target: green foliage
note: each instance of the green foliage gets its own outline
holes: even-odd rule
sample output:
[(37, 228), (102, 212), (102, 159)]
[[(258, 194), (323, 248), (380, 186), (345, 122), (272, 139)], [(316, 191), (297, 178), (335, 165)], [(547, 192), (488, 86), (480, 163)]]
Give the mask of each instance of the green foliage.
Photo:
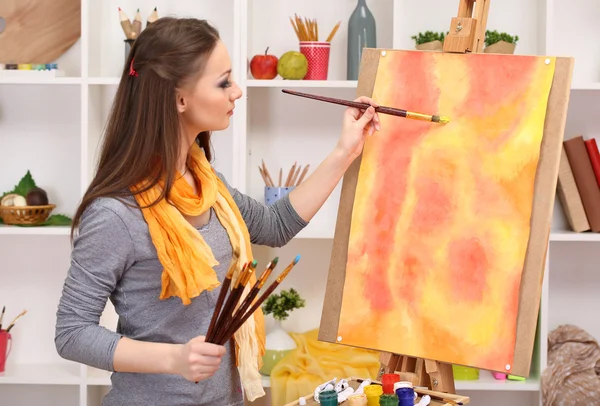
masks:
[(275, 319), (282, 320), (286, 320), (292, 310), (301, 308), (305, 306), (305, 300), (301, 298), (297, 291), (291, 287), (289, 291), (284, 290), (279, 294), (273, 294), (268, 297), (262, 307), (263, 311), (265, 315), (272, 314)]
[(28, 192), (33, 188), (37, 186), (31, 175), (30, 171), (28, 170), (25, 176), (18, 183), (13, 190), (5, 193), (0, 196), (0, 199), (8, 194), (17, 194), (26, 197)]
[(500, 33), (495, 30), (493, 31), (487, 30), (485, 35), (485, 39), (484, 41), (486, 46), (489, 46), (498, 42), (503, 41), (514, 44), (516, 45), (519, 38), (518, 36), (512, 36), (506, 33)]
[(416, 45), (418, 45), (438, 40), (443, 43), (445, 38), (446, 33), (441, 32), (425, 31), (426, 32), (421, 32), (417, 35), (411, 37), (415, 42)]

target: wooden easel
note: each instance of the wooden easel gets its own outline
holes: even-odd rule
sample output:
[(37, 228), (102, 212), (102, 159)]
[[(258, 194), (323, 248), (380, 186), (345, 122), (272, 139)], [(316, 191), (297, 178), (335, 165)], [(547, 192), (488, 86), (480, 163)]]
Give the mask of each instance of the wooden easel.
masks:
[[(410, 381), (415, 386), (426, 387), (434, 391), (455, 394), (454, 376), (451, 364), (444, 363), (437, 361), (411, 357), (385, 352), (381, 352), (380, 357), (380, 368), (377, 380), (381, 380), (382, 375), (388, 373), (398, 373), (403, 381)], [(452, 18), (449, 34), (444, 39), (443, 51), (450, 53), (481, 53), (483, 48), (489, 10), (490, 0), (459, 0), (459, 7), (457, 17)]]

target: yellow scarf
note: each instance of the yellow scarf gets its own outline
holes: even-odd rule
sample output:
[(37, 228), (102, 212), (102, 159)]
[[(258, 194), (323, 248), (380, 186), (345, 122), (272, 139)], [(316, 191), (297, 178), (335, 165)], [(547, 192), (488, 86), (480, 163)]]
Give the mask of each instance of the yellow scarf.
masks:
[[(220, 285), (213, 267), (219, 265), (210, 248), (201, 235), (182, 215), (197, 216), (213, 207), (218, 218), (226, 230), (231, 242), (232, 247), (239, 247), (240, 255), (236, 272), (233, 280), (237, 278), (243, 264), (253, 260), (249, 232), (238, 208), (226, 186), (218, 177), (208, 161), (202, 149), (195, 142), (191, 148), (188, 164), (199, 186), (199, 195), (195, 195), (192, 188), (182, 176), (175, 180), (169, 202), (164, 199), (150, 208), (141, 209), (159, 258), (163, 266), (161, 300), (178, 295), (185, 306), (204, 290), (211, 290)], [(236, 359), (243, 386), (250, 401), (264, 395), (259, 371), (265, 351), (264, 319), (260, 307), (234, 335), (236, 351)], [(146, 206), (158, 199), (165, 182), (160, 182), (150, 190), (134, 195), (140, 206)], [(243, 294), (244, 298), (256, 280), (254, 272)], [(132, 191), (139, 190), (144, 184), (133, 186)]]

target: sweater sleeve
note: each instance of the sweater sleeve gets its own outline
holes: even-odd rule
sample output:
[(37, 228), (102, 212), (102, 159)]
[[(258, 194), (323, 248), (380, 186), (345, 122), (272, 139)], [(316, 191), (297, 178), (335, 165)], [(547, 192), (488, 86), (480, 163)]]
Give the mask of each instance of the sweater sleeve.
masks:
[(237, 205), (246, 224), (249, 232), (252, 243), (274, 247), (281, 247), (285, 245), (299, 232), (309, 223), (300, 217), (292, 205), (287, 195), (277, 201), (273, 204), (268, 206), (242, 193), (227, 182), (222, 174), (217, 174), (227, 187)]
[(55, 343), (58, 354), (66, 359), (109, 371), (114, 371), (113, 362), (114, 352), (121, 335), (98, 325), (109, 296), (115, 290), (124, 271), (132, 264), (134, 256), (133, 242), (128, 230), (120, 217), (110, 208), (93, 204), (86, 209), (81, 221), (78, 234), (74, 239), (71, 262), (64, 284), (56, 315)]

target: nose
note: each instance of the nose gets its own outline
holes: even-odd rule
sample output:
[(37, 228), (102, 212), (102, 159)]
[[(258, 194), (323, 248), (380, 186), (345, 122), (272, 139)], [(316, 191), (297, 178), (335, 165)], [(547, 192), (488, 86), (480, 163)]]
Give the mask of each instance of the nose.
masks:
[(241, 89), (238, 85), (237, 82), (233, 82), (232, 90), (231, 95), (231, 100), (233, 101), (238, 99), (241, 98), (242, 94), (242, 90)]

